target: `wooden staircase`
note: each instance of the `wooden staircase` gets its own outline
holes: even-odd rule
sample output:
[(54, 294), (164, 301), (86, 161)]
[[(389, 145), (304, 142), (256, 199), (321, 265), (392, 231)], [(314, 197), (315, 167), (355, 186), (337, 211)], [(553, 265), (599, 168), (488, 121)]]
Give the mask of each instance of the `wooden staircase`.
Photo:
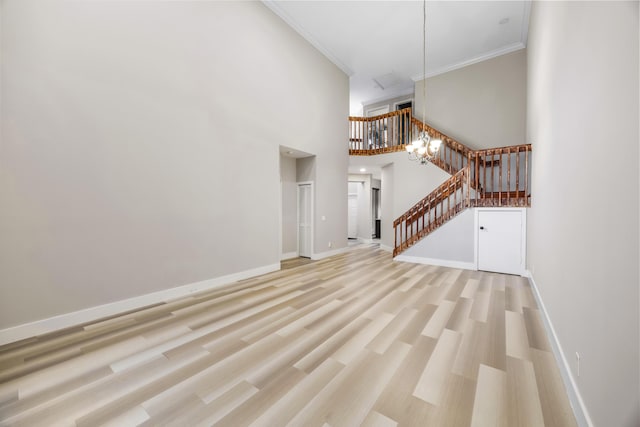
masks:
[(442, 140), (441, 148), (431, 162), (452, 176), (394, 221), (394, 257), (407, 249), (467, 208), (474, 207), (531, 207), (530, 182), (531, 145), (527, 144), (481, 150), (473, 150), (452, 138), (411, 116), (411, 108), (373, 117), (349, 117), (350, 124), (349, 155), (373, 155), (404, 151), (406, 147), (421, 130), (426, 130), (431, 136)]

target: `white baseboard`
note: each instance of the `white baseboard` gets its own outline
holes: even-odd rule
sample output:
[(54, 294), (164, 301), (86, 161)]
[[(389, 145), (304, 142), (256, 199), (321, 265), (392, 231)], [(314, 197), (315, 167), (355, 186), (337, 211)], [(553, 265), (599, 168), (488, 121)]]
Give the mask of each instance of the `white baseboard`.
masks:
[(81, 324), (93, 321), (120, 313), (141, 308), (146, 306), (176, 299), (190, 294), (215, 288), (241, 280), (279, 270), (281, 264), (277, 263), (211, 279), (185, 285), (110, 303), (80, 310), (0, 330), (0, 345), (6, 344)]
[(459, 269), (472, 270), (477, 270), (474, 262), (467, 262), (459, 261), (428, 258), (412, 256), (402, 255), (398, 255), (393, 260), (400, 261), (421, 264), (433, 265), (446, 267)]
[(363, 244), (369, 244), (373, 243), (373, 239), (359, 238), (361, 237), (357, 238), (358, 241)]
[(316, 253), (312, 254), (311, 259), (314, 260), (319, 260), (332, 256), (341, 254), (348, 251), (350, 247), (346, 246), (348, 247), (339, 248), (329, 251), (318, 253)]
[(550, 340), (553, 353), (558, 364), (565, 387), (567, 390), (571, 406), (578, 425), (582, 427), (593, 427), (593, 423), (578, 388), (574, 377), (571, 371), (569, 363), (565, 356), (561, 345), (543, 301), (531, 272), (527, 270), (525, 276), (528, 277), (533, 293), (535, 299), (541, 312), (545, 328)]
[(281, 254), (280, 258), (281, 262), (282, 260), (286, 260), (299, 257), (298, 256), (298, 253), (294, 251), (295, 252), (290, 252)]
[(379, 245), (380, 249), (384, 250), (384, 251), (392, 253), (393, 252), (393, 248), (389, 246), (381, 244)]

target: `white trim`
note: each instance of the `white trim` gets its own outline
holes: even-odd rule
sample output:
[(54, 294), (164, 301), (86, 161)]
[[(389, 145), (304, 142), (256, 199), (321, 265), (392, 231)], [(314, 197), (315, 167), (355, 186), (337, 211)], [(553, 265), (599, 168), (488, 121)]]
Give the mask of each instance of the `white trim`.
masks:
[(280, 260), (287, 259), (282, 257), (286, 254), (282, 254), (283, 248), (283, 192), (284, 194), (283, 187), (284, 183), (282, 177), (282, 162), (281, 162), (283, 155), (280, 151), (279, 147), (278, 165), (279, 183), (279, 191), (278, 222), (278, 253), (280, 253)]
[(411, 77), (414, 82), (416, 82), (432, 77), (462, 68), (500, 56), (526, 48), (526, 45), (522, 42), (516, 42), (509, 45), (485, 53), (470, 59), (436, 69), (425, 74), (419, 74)]
[(313, 253), (311, 257), (312, 260), (319, 260), (336, 255), (338, 255), (346, 252), (350, 249), (347, 245), (347, 247), (339, 248), (329, 251), (318, 253)]
[(526, 262), (526, 232), (527, 228), (526, 221), (526, 208), (516, 207), (480, 207), (478, 208), (474, 208), (474, 260), (475, 270), (479, 270), (479, 258), (478, 254), (479, 250), (479, 211), (490, 211), (494, 212), (499, 211), (516, 211), (521, 212), (521, 258), (519, 275), (527, 277)]
[(439, 259), (420, 257), (404, 255), (399, 255), (394, 258), (394, 261), (398, 261), (414, 263), (440, 266), (452, 268), (462, 269), (469, 270), (476, 270), (475, 264), (471, 262), (466, 262), (460, 261)]
[(526, 46), (528, 42), (528, 32), (529, 28), (530, 16), (532, 1), (530, 0), (525, 2), (524, 6), (524, 10), (522, 22), (521, 27), (522, 28), (521, 39), (522, 43)]
[(280, 263), (275, 263), (240, 272), (172, 288), (131, 298), (71, 312), (0, 330), (0, 345), (6, 344), (85, 323), (94, 321), (128, 311), (142, 308), (154, 304), (165, 302), (186, 296), (193, 293), (209, 290), (249, 278), (280, 270)]
[(287, 23), (292, 28), (297, 32), (313, 46), (346, 74), (351, 77), (354, 73), (347, 65), (343, 63), (319, 42), (315, 38), (311, 33), (304, 28), (294, 19), (280, 7), (276, 1), (272, 0), (262, 0), (263, 4)]
[(363, 238), (358, 237), (357, 240), (359, 243), (366, 244), (371, 244), (373, 243), (373, 239), (369, 239)]
[(543, 321), (547, 334), (550, 338), (551, 347), (560, 371), (570, 402), (574, 415), (579, 426), (584, 427), (591, 427), (594, 425), (589, 415), (587, 408), (571, 371), (569, 363), (562, 348), (558, 335), (556, 333), (550, 318), (531, 272), (527, 270), (526, 273), (532, 288), (534, 297), (542, 314)]
[(281, 260), (286, 260), (299, 257), (298, 256), (298, 253), (294, 251), (295, 252), (290, 252), (281, 254), (280, 259)]
[(379, 245), (380, 249), (384, 250), (384, 251), (392, 253), (393, 252), (393, 248), (389, 246), (381, 244)]

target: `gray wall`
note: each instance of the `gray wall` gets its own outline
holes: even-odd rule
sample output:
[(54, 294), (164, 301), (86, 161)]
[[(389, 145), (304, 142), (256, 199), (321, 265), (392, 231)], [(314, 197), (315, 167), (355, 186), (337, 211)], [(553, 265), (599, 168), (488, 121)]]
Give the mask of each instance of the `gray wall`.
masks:
[(373, 165), (382, 167), (381, 182), (381, 232), (382, 236), (381, 241), (382, 245), (393, 248), (394, 238), (393, 221), (451, 176), (432, 164), (422, 165), (417, 162), (408, 160), (408, 153), (402, 152), (373, 156), (361, 157), (352, 161), (364, 166)]
[(381, 236), (380, 243), (382, 247), (388, 250), (393, 250), (394, 246), (394, 235), (393, 222), (396, 218), (393, 216), (394, 208), (394, 202), (393, 193), (395, 190), (395, 180), (394, 178), (395, 166), (393, 162), (382, 167), (381, 172)]
[(467, 263), (474, 263), (475, 224), (474, 209), (467, 209), (445, 224), (404, 252), (402, 255), (451, 261), (457, 261)]
[(191, 283), (279, 263), (280, 197), (279, 144), (315, 155), (315, 218), (325, 215), (327, 220), (315, 225), (315, 252), (346, 246), (346, 216), (348, 77), (259, 2), (76, 2), (8, 0), (2, 3), (2, 64), (0, 89), (2, 96), (2, 143), (0, 150), (0, 329), (10, 326)]
[[(532, 273), (580, 393), (596, 426), (640, 426), (638, 385), (639, 381), (639, 281), (638, 266), (639, 254), (638, 93), (638, 2), (533, 2), (528, 44), (527, 138), (533, 145), (533, 197), (528, 219), (528, 268)], [(580, 377), (577, 371), (576, 352), (581, 354)]]
[[(427, 96), (426, 114), (427, 122), (439, 130), (474, 149), (516, 145), (525, 143), (526, 92), (526, 53), (524, 49), (426, 79), (427, 81), (426, 98)], [(414, 116), (422, 120), (423, 114), (423, 80), (416, 83)]]
[(282, 249), (281, 251), (282, 255), (297, 252), (297, 195), (296, 172), (296, 159), (280, 154), (281, 191), (282, 205)]

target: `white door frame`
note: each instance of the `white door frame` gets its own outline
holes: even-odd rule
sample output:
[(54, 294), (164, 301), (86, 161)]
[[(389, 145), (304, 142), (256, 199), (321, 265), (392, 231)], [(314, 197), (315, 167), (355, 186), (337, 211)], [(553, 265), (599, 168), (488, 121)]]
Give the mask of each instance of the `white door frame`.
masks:
[(313, 258), (314, 254), (314, 230), (315, 226), (314, 211), (314, 185), (313, 181), (303, 181), (296, 183), (296, 196), (297, 194), (296, 203), (297, 210), (296, 215), (297, 220), (296, 229), (296, 251), (300, 256), (299, 238), (300, 238), (299, 234), (300, 228), (299, 220), (300, 208), (299, 210), (300, 202), (300, 186), (305, 185), (310, 185), (310, 219), (311, 223), (310, 234), (310, 243), (311, 249), (310, 258)]
[(522, 256), (520, 268), (520, 276), (526, 276), (526, 232), (527, 228), (526, 221), (526, 208), (510, 207), (500, 207), (494, 208), (488, 207), (490, 208), (474, 208), (474, 225), (475, 229), (474, 234), (474, 259), (475, 269), (479, 271), (479, 225), (479, 213), (482, 211), (497, 212), (512, 211), (510, 212), (516, 211), (521, 212), (521, 252)]

